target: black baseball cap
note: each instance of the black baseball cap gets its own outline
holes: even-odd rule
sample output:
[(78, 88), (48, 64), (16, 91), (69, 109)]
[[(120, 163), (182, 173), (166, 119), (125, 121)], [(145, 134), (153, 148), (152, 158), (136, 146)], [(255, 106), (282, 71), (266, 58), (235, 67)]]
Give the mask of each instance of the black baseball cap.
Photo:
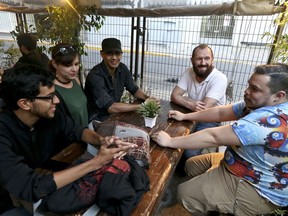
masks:
[(120, 40), (119, 40), (115, 38), (107, 38), (102, 41), (102, 50), (100, 51), (104, 52), (108, 52), (115, 51), (122, 52), (121, 44)]

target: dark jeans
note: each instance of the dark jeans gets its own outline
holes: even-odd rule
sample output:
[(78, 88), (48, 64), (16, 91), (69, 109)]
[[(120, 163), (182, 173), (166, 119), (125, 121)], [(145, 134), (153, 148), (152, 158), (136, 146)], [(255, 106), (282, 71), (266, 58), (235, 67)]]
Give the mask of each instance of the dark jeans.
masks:
[[(221, 123), (219, 122), (199, 122), (199, 124), (198, 122), (194, 131), (195, 132), (208, 128), (216, 127), (220, 126)], [(184, 152), (183, 157), (184, 155), (185, 159), (187, 159), (194, 156), (199, 155), (202, 153), (203, 149), (198, 149), (194, 150), (186, 149)]]

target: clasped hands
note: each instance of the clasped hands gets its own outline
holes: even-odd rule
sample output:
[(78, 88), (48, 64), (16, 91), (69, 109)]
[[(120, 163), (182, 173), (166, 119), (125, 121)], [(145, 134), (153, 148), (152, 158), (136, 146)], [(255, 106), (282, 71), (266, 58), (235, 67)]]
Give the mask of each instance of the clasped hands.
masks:
[(100, 140), (101, 145), (98, 154), (95, 156), (97, 157), (102, 161), (103, 165), (104, 165), (110, 162), (114, 159), (122, 159), (130, 149), (135, 148), (138, 146), (136, 144), (122, 141), (119, 137), (113, 136), (108, 136), (106, 137), (101, 137)]

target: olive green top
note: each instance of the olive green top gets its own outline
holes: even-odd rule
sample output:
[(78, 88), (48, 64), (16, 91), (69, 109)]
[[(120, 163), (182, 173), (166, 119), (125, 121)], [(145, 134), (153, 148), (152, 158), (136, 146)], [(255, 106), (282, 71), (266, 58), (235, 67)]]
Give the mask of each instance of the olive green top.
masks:
[(80, 85), (74, 80), (73, 81), (73, 87), (71, 88), (66, 88), (61, 86), (55, 85), (55, 87), (56, 91), (60, 94), (66, 106), (70, 113), (70, 115), (74, 120), (76, 122), (81, 124), (85, 126), (88, 126), (88, 118), (87, 103), (87, 99)]

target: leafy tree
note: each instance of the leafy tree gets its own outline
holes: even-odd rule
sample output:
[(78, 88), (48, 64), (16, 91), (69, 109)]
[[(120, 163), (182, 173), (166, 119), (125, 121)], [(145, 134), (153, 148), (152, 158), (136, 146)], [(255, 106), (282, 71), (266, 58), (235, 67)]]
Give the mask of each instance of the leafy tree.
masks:
[(0, 74), (2, 70), (2, 69), (6, 69), (14, 65), (18, 59), (21, 55), (20, 51), (19, 51), (18, 47), (17, 47), (13, 44), (12, 44), (7, 47), (7, 46), (3, 40), (0, 40)]
[(267, 32), (263, 35), (265, 36), (269, 36), (272, 41), (273, 39), (272, 49), (273, 55), (273, 59), (272, 57), (271, 62), (280, 62), (287, 63), (288, 61), (288, 34), (283, 33), (287, 23), (288, 23), (288, 3), (286, 0), (283, 4), (284, 8), (285, 8), (284, 12), (280, 13), (278, 17), (274, 20), (274, 24), (278, 25), (278, 29), (275, 35), (270, 33), (271, 32)]
[[(96, 9), (94, 6), (88, 7), (69, 7), (47, 6), (47, 13), (39, 15), (35, 15), (36, 19), (35, 26), (31, 25), (29, 26), (25, 23), (19, 23), (11, 34), (16, 37), (19, 33), (26, 32), (36, 32), (36, 33), (40, 42), (47, 42), (53, 46), (58, 43), (62, 42), (72, 44), (78, 47), (79, 53), (87, 55), (84, 48), (85, 44), (81, 40), (79, 34), (81, 30), (91, 31), (92, 29), (99, 30), (103, 26), (105, 18), (104, 16), (96, 15)], [(46, 46), (42, 46), (40, 50), (46, 50)]]

